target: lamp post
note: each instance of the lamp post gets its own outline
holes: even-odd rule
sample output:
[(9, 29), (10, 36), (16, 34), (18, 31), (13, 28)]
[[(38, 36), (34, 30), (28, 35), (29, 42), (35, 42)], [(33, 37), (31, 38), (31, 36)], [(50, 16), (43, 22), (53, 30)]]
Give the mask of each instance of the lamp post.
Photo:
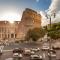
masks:
[[(48, 18), (50, 20), (49, 25), (50, 23), (50, 28), (51, 30), (51, 25), (52, 15), (50, 15), (46, 14), (47, 20)], [(49, 48), (51, 51), (51, 38), (49, 36), (49, 41), (50, 39), (49, 44)], [(51, 53), (49, 51), (50, 57), (49, 55), (49, 60), (51, 60)], [(57, 16), (55, 15), (57, 14), (53, 13), (54, 18)]]
[(5, 23), (5, 36), (4, 41), (6, 38), (6, 20)]
[(54, 19), (56, 17), (56, 13), (53, 13), (52, 15), (46, 14), (47, 19), (51, 20), (50, 21), (50, 22), (49, 25), (50, 23), (50, 27), (51, 29), (51, 24), (52, 16), (54, 16)]

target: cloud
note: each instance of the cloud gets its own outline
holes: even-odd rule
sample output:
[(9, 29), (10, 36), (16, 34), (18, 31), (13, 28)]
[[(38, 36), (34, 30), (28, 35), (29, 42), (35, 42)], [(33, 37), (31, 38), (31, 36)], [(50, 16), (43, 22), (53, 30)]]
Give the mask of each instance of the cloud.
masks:
[(50, 6), (49, 7), (49, 11), (53, 12), (56, 11), (56, 12), (60, 11), (60, 0), (52, 0), (52, 2)]
[(56, 18), (52, 18), (52, 23), (60, 22), (60, 0), (52, 0), (51, 6), (50, 4), (48, 11), (49, 10), (47, 13), (54, 14), (52, 13), (56, 13)]
[(0, 6), (0, 21), (4, 21), (4, 20), (8, 21), (12, 20), (10, 21), (21, 21), (21, 16), (22, 18), (21, 11), (19, 11), (16, 7), (12, 6), (11, 8), (11, 6), (7, 7), (6, 5), (6, 7), (2, 6), (4, 7)]
[[(50, 15), (54, 13), (56, 13), (56, 17), (54, 19), (52, 15), (51, 17), (51, 22), (54, 23), (60, 22), (60, 0), (51, 0), (51, 3), (49, 7), (46, 11), (47, 14)], [(45, 12), (41, 13), (42, 17), (42, 26), (45, 25), (49, 24), (50, 19), (46, 19), (46, 16), (44, 19), (45, 13), (43, 13)], [(48, 22), (47, 23), (47, 21), (48, 21)]]
[(36, 2), (39, 2), (39, 0), (36, 0)]
[(48, 24), (49, 22), (46, 17), (45, 18), (46, 13), (42, 11), (40, 11), (40, 13), (42, 17), (42, 22), (41, 20), (42, 24), (40, 25), (44, 26)]

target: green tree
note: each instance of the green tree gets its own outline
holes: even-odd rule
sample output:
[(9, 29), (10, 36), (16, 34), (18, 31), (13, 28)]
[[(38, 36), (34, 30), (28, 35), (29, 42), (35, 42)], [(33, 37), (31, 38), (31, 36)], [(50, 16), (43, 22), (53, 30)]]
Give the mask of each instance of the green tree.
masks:
[(30, 37), (33, 41), (37, 41), (37, 40), (45, 35), (45, 30), (41, 28), (33, 28), (35, 29), (30, 29), (27, 33), (26, 37), (25, 38), (26, 40), (30, 40)]
[(52, 37), (50, 38), (53, 39), (59, 39), (60, 37), (60, 31), (50, 31), (49, 33), (48, 31), (48, 36)]
[(50, 36), (52, 40), (53, 39), (59, 39), (60, 37), (60, 22), (58, 23), (53, 23), (50, 29), (48, 29), (48, 36)]

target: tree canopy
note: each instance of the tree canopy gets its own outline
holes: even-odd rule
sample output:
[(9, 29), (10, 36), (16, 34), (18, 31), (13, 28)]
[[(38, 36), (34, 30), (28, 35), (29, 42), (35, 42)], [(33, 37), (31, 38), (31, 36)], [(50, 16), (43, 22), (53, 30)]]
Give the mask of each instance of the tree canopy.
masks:
[(48, 31), (48, 36), (50, 36), (52, 40), (53, 39), (59, 39), (60, 37), (60, 22), (58, 23), (53, 23), (51, 27), (52, 28), (47, 29)]
[(25, 38), (26, 40), (30, 40), (30, 37), (33, 41), (37, 41), (37, 40), (45, 35), (45, 30), (41, 28), (33, 28), (35, 29), (30, 29), (27, 33), (26, 37)]

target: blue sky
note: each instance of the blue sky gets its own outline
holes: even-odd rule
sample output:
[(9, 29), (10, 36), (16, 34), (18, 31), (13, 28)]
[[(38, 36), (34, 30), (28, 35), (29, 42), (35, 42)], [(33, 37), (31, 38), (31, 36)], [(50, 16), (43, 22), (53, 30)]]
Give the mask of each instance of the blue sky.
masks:
[(51, 0), (0, 0), (0, 6), (2, 6), (6, 7), (7, 5), (8, 7), (12, 6), (10, 7), (14, 6), (20, 9), (20, 8), (24, 9), (22, 8), (28, 8), (26, 7), (31, 8), (38, 10), (39, 9), (40, 10), (44, 10), (48, 9), (49, 5), (51, 4)]
[(34, 10), (38, 11), (42, 10), (40, 11), (44, 11), (48, 9), (51, 3), (51, 0), (0, 0), (0, 16), (2, 14), (3, 15), (7, 12), (13, 12), (18, 14), (19, 12), (20, 16), (25, 9), (26, 8), (30, 8)]

